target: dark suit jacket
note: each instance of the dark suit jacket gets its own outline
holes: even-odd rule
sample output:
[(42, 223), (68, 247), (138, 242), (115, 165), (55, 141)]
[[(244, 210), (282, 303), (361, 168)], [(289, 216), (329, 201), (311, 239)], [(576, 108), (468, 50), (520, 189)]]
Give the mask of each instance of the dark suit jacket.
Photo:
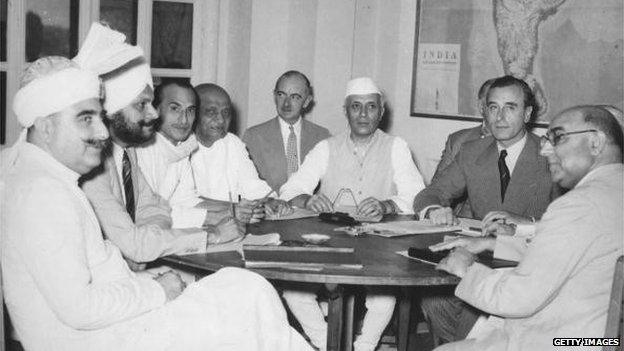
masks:
[[(470, 141), (482, 138), (482, 126), (478, 126), (472, 128), (462, 129), (451, 134), (448, 137), (439, 163), (433, 176), (431, 183), (435, 182), (440, 177), (444, 171), (453, 161), (455, 157), (464, 143)], [(459, 217), (473, 218), (473, 216), (470, 203), (465, 195), (455, 200), (451, 205), (454, 209), (454, 213)]]
[(442, 174), (430, 185), (416, 196), (414, 203), (414, 209), (416, 213), (428, 206), (436, 204), (448, 207), (453, 200), (467, 194), (471, 204), (474, 218), (481, 219), (490, 211), (503, 210), (527, 217), (541, 218), (551, 200), (558, 194), (558, 188), (552, 183), (546, 158), (539, 155), (539, 138), (532, 133), (528, 133), (526, 143), (518, 159), (505, 195), (505, 201), (501, 203), (500, 192), (500, 184), (498, 166), (498, 152), (495, 141), (491, 136), (464, 143), (454, 160)]
[[(280, 188), (287, 180), (287, 165), (284, 147), (278, 119), (278, 117), (247, 129), (243, 136), (243, 140), (247, 146), (250, 156), (254, 163), (261, 178), (265, 180), (274, 191), (278, 192)], [(302, 118), (301, 133), (301, 154), (300, 158), (302, 163), (310, 150), (319, 142), (329, 137), (331, 133), (325, 128), (317, 125)]]

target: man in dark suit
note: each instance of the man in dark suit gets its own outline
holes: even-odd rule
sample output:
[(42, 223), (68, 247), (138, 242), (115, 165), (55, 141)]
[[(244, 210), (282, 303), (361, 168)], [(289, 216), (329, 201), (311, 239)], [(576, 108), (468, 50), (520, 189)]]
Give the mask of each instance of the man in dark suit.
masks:
[[(470, 202), (474, 218), (483, 219), (490, 211), (505, 211), (519, 217), (539, 219), (556, 193), (556, 188), (551, 181), (546, 158), (539, 155), (539, 138), (526, 130), (525, 124), (530, 120), (534, 106), (533, 94), (525, 82), (510, 76), (505, 76), (496, 79), (491, 85), (487, 95), (487, 108), (486, 117), (492, 136), (467, 142), (462, 145), (457, 155), (443, 173), (430, 185), (416, 196), (414, 202), (414, 210), (422, 218), (429, 218), (436, 224), (453, 224), (456, 219), (449, 205), (457, 198), (466, 195)], [(445, 341), (452, 341), (464, 338), (478, 317), (479, 311), (471, 310), (469, 306), (453, 297), (447, 296), (436, 296), (423, 299), (422, 307), (432, 326), (434, 333)]]
[(312, 102), (313, 98), (311, 85), (307, 77), (299, 71), (288, 71), (281, 75), (277, 81), (274, 91), (274, 99), (278, 116), (268, 121), (249, 128), (244, 134), (243, 139), (261, 178), (265, 180), (274, 191), (278, 192), (280, 188), (302, 163), (310, 150), (320, 141), (330, 137), (329, 130), (303, 119), (303, 115)]
[[(481, 125), (475, 127), (458, 130), (448, 136), (442, 155), (431, 181), (433, 183), (438, 179), (452, 162), (464, 143), (470, 141), (484, 138), (490, 135), (490, 133), (485, 116), (486, 110), (486, 99), (489, 88), (495, 79), (493, 78), (484, 82), (478, 91), (477, 108), (478, 112), (483, 118)], [(452, 205), (455, 214), (459, 217), (472, 218), (472, 213), (469, 201), (464, 196), (454, 201)]]

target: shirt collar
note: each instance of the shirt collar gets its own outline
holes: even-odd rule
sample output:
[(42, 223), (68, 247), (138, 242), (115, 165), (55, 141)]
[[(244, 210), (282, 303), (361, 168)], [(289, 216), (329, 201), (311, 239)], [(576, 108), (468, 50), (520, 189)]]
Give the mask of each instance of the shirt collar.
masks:
[(524, 136), (522, 138), (512, 145), (508, 147), (504, 147), (497, 142), (496, 143), (499, 154), (503, 149), (507, 150), (507, 154), (510, 155), (519, 155), (523, 149), (526, 143), (527, 139), (527, 133), (529, 132), (525, 132)]
[(158, 131), (156, 134), (156, 143), (159, 143), (163, 148), (166, 153), (165, 158), (170, 161), (174, 162), (182, 159), (188, 157), (192, 153), (198, 148), (198, 143), (193, 132), (185, 141), (180, 142), (175, 145), (168, 139)]
[[(278, 119), (280, 126), (280, 130), (281, 128), (282, 132), (286, 131), (289, 132), (289, 130), (290, 124), (285, 121), (280, 117), (278, 115)], [(301, 116), (299, 116), (296, 122), (292, 125), (294, 130), (296, 134), (300, 134), (302, 121), (301, 123)]]
[(612, 170), (615, 171), (624, 168), (624, 165), (621, 163), (617, 163), (613, 164), (609, 164), (598, 167), (592, 170), (585, 175), (575, 186), (575, 188), (581, 185), (590, 181), (595, 178), (600, 177), (601, 174), (606, 173)]

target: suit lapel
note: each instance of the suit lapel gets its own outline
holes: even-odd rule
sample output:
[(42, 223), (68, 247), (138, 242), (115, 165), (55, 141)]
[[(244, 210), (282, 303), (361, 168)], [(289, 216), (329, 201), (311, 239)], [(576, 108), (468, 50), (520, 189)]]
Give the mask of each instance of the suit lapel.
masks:
[(505, 210), (520, 214), (524, 213), (531, 200), (534, 196), (537, 186), (536, 178), (540, 173), (538, 167), (538, 144), (535, 137), (530, 133), (527, 132), (527, 139), (524, 148), (519, 156), (511, 176), (505, 199), (506, 200), (504, 206)]
[(287, 167), (286, 158), (281, 131), (278, 119), (278, 116), (271, 121), (271, 128), (268, 130), (266, 142), (268, 147), (268, 151), (266, 154), (275, 156), (266, 161), (273, 166), (271, 172), (278, 174), (278, 179), (287, 180)]
[(475, 164), (477, 167), (479, 176), (479, 187), (475, 194), (470, 194), (470, 196), (475, 196), (484, 197), (483, 201), (478, 202), (483, 203), (492, 204), (494, 208), (500, 208), (502, 204), (500, 196), (500, 181), (498, 167), (498, 151), (495, 140), (491, 137), (491, 142), (484, 148), (482, 153), (476, 158)]
[(303, 164), (304, 158), (315, 145), (312, 137), (311, 136), (312, 131), (310, 129), (311, 127), (309, 122), (302, 118), (301, 139), (301, 153), (300, 158)]

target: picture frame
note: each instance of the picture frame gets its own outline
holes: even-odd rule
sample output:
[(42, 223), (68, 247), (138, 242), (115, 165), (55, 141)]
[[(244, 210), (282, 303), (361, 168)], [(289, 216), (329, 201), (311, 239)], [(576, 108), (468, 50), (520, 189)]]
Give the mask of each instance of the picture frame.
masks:
[[(417, 0), (417, 5), (410, 115), (414, 117), (441, 118), (469, 121), (482, 121), (477, 105), (477, 92), (482, 83), (488, 79), (510, 74), (526, 81), (535, 93), (538, 108), (533, 125), (546, 126), (551, 117), (565, 108), (581, 104), (601, 104), (623, 109), (624, 39), (620, 27), (624, 20), (621, 0), (609, 0), (594, 2), (571, 0), (534, 1), (535, 6), (500, 6), (516, 0)], [(539, 17), (536, 23), (519, 23), (527, 13)]]

